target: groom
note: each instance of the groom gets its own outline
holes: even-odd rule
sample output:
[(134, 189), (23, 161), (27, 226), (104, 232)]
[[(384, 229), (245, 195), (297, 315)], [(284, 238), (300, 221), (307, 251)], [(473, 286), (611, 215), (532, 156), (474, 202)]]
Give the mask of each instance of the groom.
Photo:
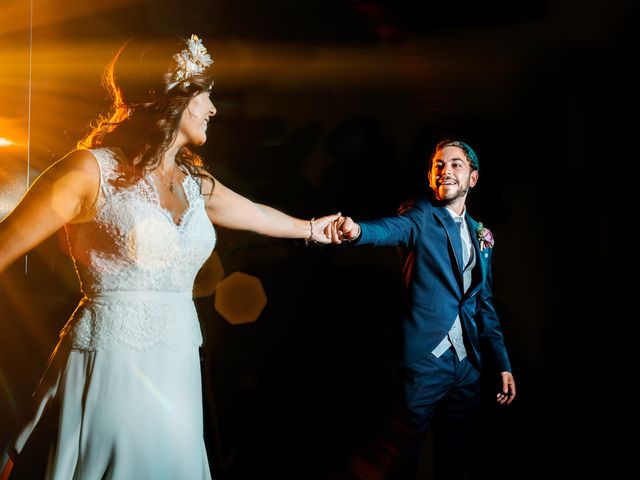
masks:
[(440, 462), (436, 457), (435, 478), (462, 478), (470, 431), (480, 403), (481, 350), (490, 354), (499, 374), (499, 386), (496, 399), (499, 404), (510, 404), (516, 396), (516, 389), (498, 318), (492, 302), (491, 281), (491, 261), (494, 242), (491, 232), (468, 215), (465, 204), (468, 193), (478, 182), (478, 157), (470, 146), (460, 140), (444, 140), (437, 145), (429, 162), (428, 179), (433, 198), (420, 198), (396, 216), (355, 223), (350, 217), (342, 217), (335, 222), (334, 243), (346, 241), (359, 245), (404, 247), (407, 254), (404, 268), (407, 290), (402, 319), (402, 343), (401, 362), (406, 409), (403, 428), (405, 443), (401, 449), (415, 471), (422, 441), (433, 420), (436, 409), (446, 412), (450, 427), (445, 427), (447, 441)]

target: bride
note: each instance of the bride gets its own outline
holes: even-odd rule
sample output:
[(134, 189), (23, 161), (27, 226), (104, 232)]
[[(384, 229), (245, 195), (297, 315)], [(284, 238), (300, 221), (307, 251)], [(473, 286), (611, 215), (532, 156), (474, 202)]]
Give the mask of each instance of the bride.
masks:
[(224, 186), (203, 168), (201, 159), (188, 148), (205, 143), (207, 124), (216, 111), (211, 99), (212, 61), (200, 38), (195, 35), (164, 52), (165, 44), (133, 40), (123, 46), (105, 71), (104, 82), (113, 100), (112, 109), (73, 151), (44, 171), (9, 215), (0, 224), (0, 271), (64, 226), (84, 297), (66, 324), (20, 427), (2, 460), (3, 479), (20, 470), (20, 454), (45, 414), (56, 419), (56, 431), (50, 440), (46, 479), (210, 479), (211, 475), (204, 443), (199, 348), (203, 340), (192, 298), (194, 277), (216, 244), (215, 225), (252, 231), (269, 236), (328, 243), (336, 233), (332, 223), (338, 214), (310, 220), (297, 219), (268, 206), (255, 203)]

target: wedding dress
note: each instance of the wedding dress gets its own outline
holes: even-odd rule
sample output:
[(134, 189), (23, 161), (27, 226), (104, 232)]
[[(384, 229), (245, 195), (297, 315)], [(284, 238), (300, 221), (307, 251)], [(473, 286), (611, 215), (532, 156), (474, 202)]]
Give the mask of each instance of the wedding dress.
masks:
[(198, 271), (214, 249), (216, 238), (214, 229), (206, 214), (198, 180), (186, 174), (182, 186), (189, 205), (176, 223), (170, 212), (161, 206), (157, 188), (149, 176), (132, 185), (117, 185), (120, 149), (91, 149), (101, 169), (101, 185), (92, 222), (66, 225), (70, 248), (84, 297), (61, 332), (60, 339), (31, 402), (29, 414), (12, 446), (15, 453), (19, 454), (45, 414), (55, 413), (56, 433), (51, 439), (46, 478), (60, 480), (80, 479), (155, 480), (195, 480), (211, 478), (203, 434), (203, 405), (199, 350), (203, 338), (192, 297), (193, 282)]

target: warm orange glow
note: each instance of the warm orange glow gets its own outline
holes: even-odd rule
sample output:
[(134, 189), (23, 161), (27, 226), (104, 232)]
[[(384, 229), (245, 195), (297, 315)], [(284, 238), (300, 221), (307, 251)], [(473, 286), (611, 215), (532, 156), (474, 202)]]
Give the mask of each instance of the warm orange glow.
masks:
[(26, 191), (26, 179), (27, 175), (26, 160), (26, 149), (21, 148), (14, 145), (8, 145), (0, 150), (0, 220), (6, 216), (15, 206)]
[[(28, 38), (6, 40), (0, 39), (0, 103), (3, 107), (4, 118), (0, 120), (0, 136), (25, 144), (28, 121), (31, 125), (30, 146), (39, 150), (66, 153), (87, 133), (87, 126), (100, 115), (107, 113), (110, 105), (101, 83), (103, 71), (126, 38), (101, 39), (74, 43), (68, 41), (49, 39), (45, 42), (39, 41), (36, 35), (30, 52)], [(445, 69), (457, 68), (447, 59), (426, 59), (415, 54), (415, 49), (409, 46), (370, 47), (304, 46), (277, 43), (219, 42), (214, 38), (204, 38), (205, 42), (216, 62), (214, 66), (216, 85), (223, 89), (262, 89), (266, 84), (275, 91), (342, 90), (365, 90), (415, 88), (428, 89), (434, 77)], [(14, 128), (7, 130), (3, 124), (6, 119), (21, 123), (19, 131)], [(39, 168), (43, 169), (48, 165), (38, 164)], [(41, 161), (39, 157), (34, 157), (35, 162)]]
[(268, 301), (261, 282), (257, 277), (239, 272), (234, 272), (218, 284), (214, 304), (216, 311), (221, 314), (226, 321), (233, 325), (240, 324), (251, 323), (256, 321), (262, 312)]
[[(146, 0), (94, 0), (90, 2), (83, 0), (66, 0), (62, 9), (59, 0), (38, 0), (33, 2), (33, 27), (39, 27), (61, 23), (73, 19), (79, 19), (103, 12), (141, 3)], [(30, 2), (23, 0), (3, 0), (0, 4), (0, 35), (17, 32), (28, 31), (31, 17)]]
[(26, 127), (20, 119), (4, 118), (0, 116), (0, 147), (26, 147), (26, 142), (27, 138), (26, 131)]

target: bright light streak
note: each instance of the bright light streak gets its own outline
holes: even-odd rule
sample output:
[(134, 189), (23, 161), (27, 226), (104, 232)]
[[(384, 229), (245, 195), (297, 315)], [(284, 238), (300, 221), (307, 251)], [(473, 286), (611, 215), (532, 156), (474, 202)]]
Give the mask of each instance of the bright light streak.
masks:
[(131, 368), (134, 374), (151, 394), (163, 407), (168, 413), (173, 414), (174, 412), (174, 407), (172, 404), (150, 378), (135, 365), (131, 363)]
[(0, 147), (5, 147), (13, 145), (13, 142), (3, 137), (0, 137)]

